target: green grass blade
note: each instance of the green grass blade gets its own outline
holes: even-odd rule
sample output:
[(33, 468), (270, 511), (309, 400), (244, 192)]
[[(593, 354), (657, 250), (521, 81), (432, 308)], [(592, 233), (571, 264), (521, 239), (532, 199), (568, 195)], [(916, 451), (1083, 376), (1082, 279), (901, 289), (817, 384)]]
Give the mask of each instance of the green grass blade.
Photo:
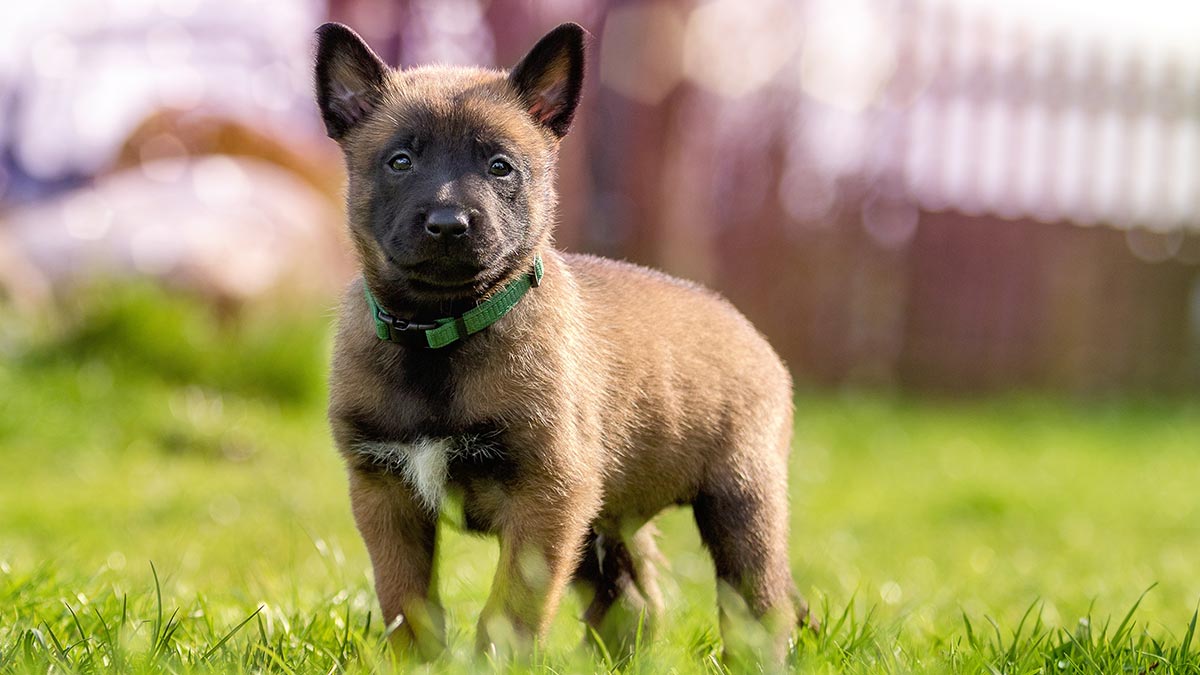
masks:
[(252, 620), (256, 618), (260, 612), (264, 610), (265, 605), (260, 605), (255, 611), (240, 622), (229, 631), (215, 644), (202, 655), (200, 661), (206, 661), (222, 647), (227, 642), (243, 627)]

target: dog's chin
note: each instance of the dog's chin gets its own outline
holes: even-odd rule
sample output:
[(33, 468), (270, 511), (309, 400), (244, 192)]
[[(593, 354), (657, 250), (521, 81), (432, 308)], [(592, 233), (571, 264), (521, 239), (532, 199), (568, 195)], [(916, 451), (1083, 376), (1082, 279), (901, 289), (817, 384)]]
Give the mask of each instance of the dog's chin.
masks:
[(486, 287), (485, 282), (475, 279), (458, 280), (448, 279), (430, 279), (410, 275), (405, 280), (406, 285), (412, 294), (422, 299), (429, 300), (460, 300), (473, 298), (482, 295)]
[(407, 289), (414, 298), (425, 301), (441, 301), (466, 300), (479, 297), (484, 294), (496, 276), (493, 270), (469, 263), (455, 264), (435, 264), (422, 263), (411, 265), (398, 264), (390, 260), (389, 275), (393, 280)]

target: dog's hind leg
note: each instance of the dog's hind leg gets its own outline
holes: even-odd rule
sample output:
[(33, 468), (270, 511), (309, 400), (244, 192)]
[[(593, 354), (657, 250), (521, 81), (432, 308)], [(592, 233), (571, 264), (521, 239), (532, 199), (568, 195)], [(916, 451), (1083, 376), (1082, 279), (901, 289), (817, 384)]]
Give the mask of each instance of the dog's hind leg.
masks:
[(661, 593), (658, 587), (656, 563), (662, 560), (654, 539), (657, 531), (653, 524), (647, 523), (632, 535), (624, 538), (592, 531), (588, 536), (587, 545), (573, 579), (574, 585), (587, 603), (584, 618), (589, 628), (589, 639), (599, 638), (611, 656), (619, 657), (635, 647), (639, 637), (648, 641), (662, 607)]
[(717, 575), (720, 625), (725, 645), (725, 659), (736, 671), (744, 660), (750, 668), (766, 654), (777, 664), (782, 662), (792, 633), (804, 608), (795, 606), (797, 597), (787, 558), (787, 508), (785, 487), (771, 485), (769, 480), (747, 486), (738, 485), (735, 481), (725, 480), (703, 489), (693, 503), (693, 511), (701, 536), (713, 559)]

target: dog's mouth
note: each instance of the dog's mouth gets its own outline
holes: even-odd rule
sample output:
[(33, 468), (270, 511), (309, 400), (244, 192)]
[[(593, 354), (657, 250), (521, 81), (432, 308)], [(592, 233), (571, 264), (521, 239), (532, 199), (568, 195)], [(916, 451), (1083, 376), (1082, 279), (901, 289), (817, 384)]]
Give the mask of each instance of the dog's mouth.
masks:
[(474, 279), (466, 280), (452, 280), (446, 279), (428, 280), (409, 276), (409, 284), (415, 291), (442, 294), (466, 294), (474, 291), (480, 282)]
[(474, 263), (442, 261), (429, 261), (413, 264), (403, 264), (389, 255), (388, 261), (400, 275), (411, 289), (420, 293), (442, 296), (460, 296), (473, 294), (483, 285), (487, 283), (489, 272), (486, 268)]

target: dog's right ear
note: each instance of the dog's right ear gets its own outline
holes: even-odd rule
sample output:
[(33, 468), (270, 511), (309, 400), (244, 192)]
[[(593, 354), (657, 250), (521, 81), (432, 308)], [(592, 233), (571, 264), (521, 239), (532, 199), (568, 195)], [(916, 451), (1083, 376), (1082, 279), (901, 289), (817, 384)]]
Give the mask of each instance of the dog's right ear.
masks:
[(352, 29), (340, 23), (325, 23), (317, 29), (318, 42), (315, 67), (316, 97), (329, 137), (339, 140), (381, 102), (384, 82), (388, 67)]

